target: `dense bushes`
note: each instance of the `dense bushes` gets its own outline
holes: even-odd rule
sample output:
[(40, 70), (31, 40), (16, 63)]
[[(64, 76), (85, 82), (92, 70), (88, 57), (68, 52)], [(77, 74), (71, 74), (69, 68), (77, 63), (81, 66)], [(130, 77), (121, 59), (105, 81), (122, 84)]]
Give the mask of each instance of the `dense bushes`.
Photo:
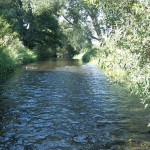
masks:
[(10, 25), (8, 24), (6, 20), (1, 17), (0, 18), (0, 28), (1, 26), (0, 35), (0, 70), (0, 75), (1, 77), (4, 76), (12, 71), (17, 66), (21, 64), (31, 62), (35, 60), (36, 60), (36, 54), (28, 49), (24, 47), (21, 41), (19, 41), (17, 33), (13, 32)]
[(94, 58), (98, 56), (98, 51), (99, 53), (98, 48), (94, 47), (96, 48), (93, 48), (89, 50), (86, 51), (82, 58), (83, 62), (89, 63), (87, 62), (89, 62)]
[[(149, 49), (150, 45), (149, 37), (150, 29), (149, 21), (150, 13), (148, 9), (148, 5), (147, 5), (143, 3), (136, 3), (132, 5), (131, 10), (132, 14), (127, 18), (125, 23), (118, 29), (116, 29), (114, 33), (106, 43), (106, 45), (101, 49), (105, 49), (109, 55), (106, 57), (105, 62), (105, 68), (113, 78), (127, 84), (129, 90), (139, 95), (140, 95), (142, 99), (144, 97), (143, 103), (144, 103), (146, 107), (150, 100), (150, 67), (150, 53)], [(109, 60), (113, 62), (114, 63), (110, 63)], [(121, 71), (121, 76), (120, 74)]]
[(13, 71), (16, 66), (34, 61), (37, 59), (40, 59), (49, 57), (56, 57), (56, 49), (61, 46), (61, 36), (63, 36), (60, 30), (57, 17), (56, 18), (57, 7), (55, 11), (55, 1), (48, 2), (48, 5), (44, 5), (45, 1), (39, 2), (38, 3), (34, 1), (24, 1), (16, 0), (12, 1), (8, 0), (0, 3), (0, 28), (2, 29), (0, 32), (0, 67), (1, 65), (0, 72), (0, 76), (4, 76)]
[[(150, 102), (150, 52), (149, 48), (150, 46), (150, 42), (149, 38), (150, 28), (149, 21), (150, 13), (146, 4), (142, 3), (134, 3), (130, 9), (130, 13), (125, 15), (125, 21), (120, 22), (120, 21), (115, 23), (119, 25), (118, 26), (113, 32), (105, 41), (101, 47), (99, 47), (99, 54), (96, 56), (99, 60), (99, 65), (108, 75), (112, 80), (116, 82), (123, 83), (123, 85), (126, 85), (131, 92), (137, 94), (141, 97), (142, 103), (145, 104), (145, 107), (149, 106)], [(87, 55), (92, 52), (89, 52), (84, 55)]]
[[(123, 85), (126, 85), (131, 92), (140, 95), (142, 99), (143, 97), (148, 100), (149, 99), (150, 91), (149, 86), (150, 88), (150, 67), (149, 62), (145, 62), (145, 63), (141, 65), (141, 56), (138, 54), (133, 53), (131, 52), (127, 49), (123, 49), (123, 50), (111, 45), (112, 46), (108, 45), (106, 47), (100, 48), (99, 61), (99, 66), (103, 69), (105, 70), (109, 77), (113, 79), (113, 81), (121, 83), (123, 83)], [(108, 54), (107, 56), (105, 51), (109, 51), (109, 56)]]
[(93, 51), (94, 50), (91, 50), (85, 53), (82, 59), (86, 62), (91, 61), (94, 59), (97, 59), (99, 63), (99, 67), (105, 71), (105, 72), (112, 81), (121, 84), (131, 92), (131, 93), (136, 94), (141, 98), (141, 102), (146, 106), (144, 107), (149, 107), (150, 101), (150, 62), (146, 62), (141, 64), (141, 59), (142, 59), (140, 55), (131, 52), (127, 49), (120, 49), (113, 44), (116, 44), (111, 41), (112, 40), (111, 38), (107, 44), (103, 47), (99, 47), (99, 53), (95, 54), (97, 55), (92, 55)]

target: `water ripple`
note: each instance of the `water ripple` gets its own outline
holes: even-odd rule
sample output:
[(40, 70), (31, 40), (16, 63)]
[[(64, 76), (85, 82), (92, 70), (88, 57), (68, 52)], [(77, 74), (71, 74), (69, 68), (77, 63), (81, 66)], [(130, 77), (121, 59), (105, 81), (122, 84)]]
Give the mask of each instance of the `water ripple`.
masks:
[(147, 113), (137, 101), (137, 97), (132, 97), (127, 93), (121, 89), (112, 85), (107, 79), (103, 72), (96, 68), (88, 64), (84, 65), (79, 65), (77, 61), (67, 61), (62, 60), (58, 61), (55, 60), (29, 65), (25, 67), (24, 71), (18, 71), (9, 81), (2, 85), (0, 85), (1, 90), (0, 97), (0, 150), (10, 149), (11, 150), (46, 150), (50, 149), (55, 150), (93, 150), (104, 149), (117, 150), (126, 149), (130, 150), (138, 148), (143, 150), (150, 149), (150, 135), (146, 126), (148, 119)]

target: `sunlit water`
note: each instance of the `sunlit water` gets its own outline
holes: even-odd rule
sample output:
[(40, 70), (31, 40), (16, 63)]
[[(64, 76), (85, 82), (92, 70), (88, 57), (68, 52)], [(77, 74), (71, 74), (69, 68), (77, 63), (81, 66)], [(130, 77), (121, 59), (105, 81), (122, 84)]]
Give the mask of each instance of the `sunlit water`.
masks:
[(78, 61), (68, 60), (53, 60), (49, 61), (44, 61), (26, 66), (21, 69), (18, 69), (7, 82), (1, 83), (0, 88), (0, 150), (146, 150), (150, 149), (150, 130), (147, 126), (149, 120), (149, 114), (148, 110), (144, 110), (137, 97), (131, 96), (120, 88), (111, 84), (100, 70), (88, 64), (81, 65)]

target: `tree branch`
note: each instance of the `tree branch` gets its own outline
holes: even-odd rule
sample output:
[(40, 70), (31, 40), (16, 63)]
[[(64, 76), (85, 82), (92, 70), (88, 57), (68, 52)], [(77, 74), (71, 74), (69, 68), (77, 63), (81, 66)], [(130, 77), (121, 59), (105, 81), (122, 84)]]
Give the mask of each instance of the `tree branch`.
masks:
[(92, 35), (90, 35), (90, 37), (98, 41), (100, 41), (100, 39)]
[(73, 27), (75, 25), (67, 18), (63, 15), (62, 15), (64, 19), (68, 22), (69, 22), (69, 25), (70, 23)]

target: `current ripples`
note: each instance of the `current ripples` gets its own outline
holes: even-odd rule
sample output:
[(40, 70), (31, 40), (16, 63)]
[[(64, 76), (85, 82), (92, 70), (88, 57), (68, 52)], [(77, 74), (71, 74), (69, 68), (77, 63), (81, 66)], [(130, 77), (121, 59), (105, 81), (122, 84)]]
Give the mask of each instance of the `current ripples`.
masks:
[(1, 123), (0, 126), (0, 149), (3, 150), (7, 149), (14, 150), (62, 150), (60, 149), (69, 150), (83, 150), (128, 149), (136, 149), (140, 148), (144, 149), (148, 149), (150, 136), (147, 127), (146, 129), (147, 113), (142, 112), (142, 108), (135, 100), (135, 98), (126, 93), (119, 88), (115, 88), (107, 79), (103, 73), (95, 67), (87, 64), (85, 65), (79, 65), (78, 62), (63, 60), (60, 61), (56, 60), (54, 61), (49, 61), (27, 66), (21, 74), (13, 77), (6, 83), (1, 85), (0, 116)]

